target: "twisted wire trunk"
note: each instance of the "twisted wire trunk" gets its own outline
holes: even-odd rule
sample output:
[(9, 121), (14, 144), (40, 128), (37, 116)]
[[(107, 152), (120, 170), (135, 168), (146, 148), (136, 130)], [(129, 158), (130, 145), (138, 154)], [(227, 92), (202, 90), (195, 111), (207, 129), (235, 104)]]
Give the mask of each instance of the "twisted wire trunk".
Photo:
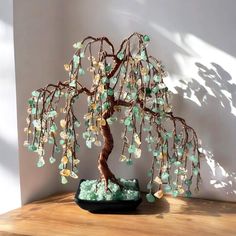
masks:
[(101, 127), (102, 135), (104, 140), (104, 144), (101, 152), (98, 159), (98, 167), (100, 174), (100, 179), (104, 180), (105, 181), (105, 185), (106, 191), (108, 188), (108, 181), (109, 179), (114, 182), (118, 182), (117, 181), (114, 175), (109, 168), (107, 163), (108, 159), (109, 156), (112, 151), (114, 145), (113, 136), (112, 136), (110, 128), (107, 122), (106, 121), (106, 125)]

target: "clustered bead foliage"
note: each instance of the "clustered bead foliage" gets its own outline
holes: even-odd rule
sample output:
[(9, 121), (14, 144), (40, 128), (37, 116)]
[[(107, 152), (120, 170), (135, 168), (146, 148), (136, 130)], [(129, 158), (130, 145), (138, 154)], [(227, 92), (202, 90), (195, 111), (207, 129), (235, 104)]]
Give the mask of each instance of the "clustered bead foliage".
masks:
[[(68, 177), (78, 178), (78, 166), (79, 162), (78, 155), (80, 148), (79, 140), (81, 131), (79, 129), (81, 122), (76, 116), (74, 110), (80, 108), (75, 105), (81, 94), (87, 95), (88, 111), (84, 116), (84, 120), (86, 129), (82, 135), (87, 147), (91, 149), (93, 145), (102, 146), (101, 133), (101, 126), (110, 125), (119, 119), (115, 115), (119, 112), (123, 112), (123, 119), (121, 119), (124, 129), (121, 136), (123, 141), (120, 158), (121, 162), (131, 165), (135, 159), (141, 158), (142, 154), (141, 144), (146, 143), (147, 148), (150, 153), (150, 157), (142, 157), (150, 160), (150, 169), (146, 171), (150, 180), (147, 185), (149, 193), (145, 196), (149, 202), (155, 201), (155, 197), (160, 199), (166, 193), (170, 193), (174, 196), (182, 195), (191, 196), (190, 188), (193, 180), (197, 190), (200, 179), (200, 155), (197, 135), (193, 128), (186, 124), (185, 120), (174, 115), (169, 100), (170, 93), (163, 80), (166, 74), (162, 64), (159, 60), (148, 54), (147, 49), (150, 39), (148, 35), (134, 33), (122, 42), (119, 49), (116, 53), (113, 46), (107, 37), (95, 38), (89, 36), (82, 41), (74, 44), (75, 52), (70, 62), (64, 66), (69, 75), (66, 81), (48, 85), (32, 92), (32, 96), (28, 101), (29, 106), (28, 111), (26, 134), (28, 139), (24, 143), (28, 150), (37, 153), (39, 158), (36, 166), (41, 167), (45, 165), (46, 157), (51, 164), (57, 161), (60, 152), (59, 169), (62, 184), (68, 183)], [(82, 83), (82, 77), (91, 82), (91, 89), (86, 88)], [(48, 144), (47, 152), (44, 148)], [(105, 118), (104, 113), (108, 114)]]

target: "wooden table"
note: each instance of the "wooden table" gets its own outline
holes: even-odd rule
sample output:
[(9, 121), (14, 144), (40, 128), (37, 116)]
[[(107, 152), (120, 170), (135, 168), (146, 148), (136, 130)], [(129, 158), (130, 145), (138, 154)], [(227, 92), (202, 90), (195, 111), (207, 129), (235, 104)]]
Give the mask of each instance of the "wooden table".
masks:
[(7, 213), (0, 216), (0, 235), (44, 235), (48, 236), (53, 235), (59, 236), (62, 235), (71, 236), (69, 235), (104, 236), (108, 235), (113, 236), (119, 235), (128, 236), (137, 236), (141, 235), (150, 236), (154, 235), (157, 236), (174, 236), (178, 235), (185, 236), (201, 235), (208, 236), (212, 235), (217, 236), (236, 236), (236, 204), (205, 200), (166, 197), (153, 204), (148, 203), (144, 200), (137, 210), (137, 211), (131, 214), (93, 214), (80, 209), (73, 201), (74, 193), (69, 193), (55, 196), (23, 206), (23, 207)]

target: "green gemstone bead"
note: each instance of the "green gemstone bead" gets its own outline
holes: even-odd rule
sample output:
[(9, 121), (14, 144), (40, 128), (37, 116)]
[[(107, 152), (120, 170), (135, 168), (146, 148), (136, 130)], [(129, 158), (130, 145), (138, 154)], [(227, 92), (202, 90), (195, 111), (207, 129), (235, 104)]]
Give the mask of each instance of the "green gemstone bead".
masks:
[(127, 159), (126, 162), (127, 165), (130, 166), (134, 163), (133, 162), (131, 159)]
[(69, 84), (69, 86), (74, 87), (76, 87), (76, 81), (71, 81)]
[(108, 95), (107, 90), (105, 90), (101, 95), (101, 99), (104, 100), (107, 98), (107, 93)]
[(37, 97), (39, 97), (40, 93), (41, 92), (35, 91), (33, 91), (32, 94), (32, 96)]
[(152, 91), (150, 88), (146, 88), (145, 90), (147, 95), (150, 95)]
[(143, 38), (144, 42), (147, 42), (145, 43), (150, 42), (150, 37), (148, 35), (144, 35)]
[(152, 88), (152, 93), (154, 93), (154, 94), (158, 93), (159, 90), (160, 89), (156, 86)]
[(49, 137), (48, 142), (50, 144), (54, 144), (54, 139), (51, 137)]
[(199, 168), (198, 167), (194, 167), (196, 168), (192, 168), (194, 169), (192, 170), (194, 175), (196, 175), (197, 176), (199, 172)]
[(85, 53), (83, 52), (81, 52), (80, 55), (81, 58), (84, 58), (85, 57)]
[(28, 150), (33, 152), (37, 150), (37, 147), (34, 145), (32, 144), (28, 146)]
[(165, 192), (167, 193), (171, 192), (172, 189), (170, 185), (166, 185), (164, 189)]
[(108, 102), (104, 102), (102, 105), (102, 109), (105, 110), (106, 110), (110, 107), (110, 103)]
[(146, 61), (147, 59), (146, 53), (147, 52), (143, 51), (141, 53), (141, 60)]
[(80, 147), (81, 146), (77, 145), (76, 144), (75, 149), (78, 153), (80, 151)]
[(61, 149), (60, 148), (56, 146), (55, 148), (55, 152), (58, 153), (60, 153)]
[(198, 162), (198, 158), (194, 155), (191, 155), (189, 158), (189, 160), (193, 162), (195, 164), (199, 163)]
[(60, 145), (64, 145), (65, 144), (65, 140), (62, 139), (59, 141)]
[(124, 57), (124, 53), (122, 52), (120, 52), (117, 54), (117, 58), (120, 60), (122, 60)]
[(60, 97), (61, 93), (60, 91), (56, 91), (55, 93), (55, 97)]
[(133, 144), (129, 146), (128, 151), (130, 153), (134, 153), (136, 150), (136, 146)]
[(43, 157), (40, 157), (37, 163), (37, 167), (41, 168), (42, 167), (45, 165), (45, 161), (44, 161)]
[(74, 124), (77, 128), (81, 126), (79, 125), (81, 125), (79, 121), (75, 121)]
[(79, 56), (75, 55), (73, 57), (73, 65), (76, 69), (78, 67), (79, 61), (80, 60)]
[(81, 76), (85, 75), (85, 72), (83, 68), (79, 68), (79, 75)]
[(192, 182), (193, 181), (189, 179), (185, 179), (187, 180), (184, 180), (185, 185), (190, 186), (191, 186)]
[(35, 103), (33, 99), (29, 99), (28, 102), (29, 105), (31, 106)]
[(53, 110), (48, 113), (48, 117), (53, 117), (57, 115), (57, 112), (54, 110)]
[(160, 82), (161, 81), (161, 77), (157, 75), (154, 75), (153, 80), (156, 82)]
[(165, 102), (163, 98), (159, 98), (158, 97), (157, 102), (159, 105), (164, 105)]
[(52, 155), (49, 159), (49, 161), (51, 164), (55, 163), (56, 160)]
[(188, 198), (192, 196), (192, 194), (190, 190), (187, 190), (185, 193), (185, 197), (189, 197)]
[(190, 142), (186, 144), (187, 148), (190, 149), (193, 147), (193, 144)]
[(169, 178), (169, 174), (167, 172), (163, 172), (161, 176), (162, 181), (163, 180), (167, 180)]
[(110, 80), (110, 83), (115, 84), (117, 82), (117, 78), (116, 77), (112, 77)]
[(102, 81), (103, 84), (108, 83), (108, 81), (109, 81), (107, 77), (102, 77), (101, 81)]
[(154, 150), (153, 152), (153, 156), (156, 157), (160, 155), (160, 150)]
[(83, 46), (83, 44), (81, 42), (77, 42), (73, 44), (73, 47), (77, 49), (81, 49)]
[(134, 106), (132, 110), (132, 113), (135, 114), (139, 114), (139, 107), (138, 106)]
[(87, 130), (85, 133), (84, 131), (82, 135), (84, 139), (88, 139), (90, 136), (90, 134)]
[(121, 67), (121, 71), (124, 75), (126, 72), (126, 68), (123, 64)]
[(68, 181), (65, 176), (61, 176), (61, 183), (63, 184), (67, 184), (68, 182)]
[(58, 169), (62, 170), (63, 168), (64, 170), (64, 164), (62, 163), (60, 163), (58, 167)]
[(178, 156), (182, 156), (184, 152), (184, 149), (182, 148), (178, 148), (177, 153)]
[(153, 171), (152, 170), (148, 170), (147, 175), (149, 177), (151, 177), (153, 173)]
[(32, 108), (31, 110), (31, 114), (34, 115), (36, 114), (36, 108)]
[(55, 123), (51, 125), (50, 130), (50, 131), (55, 132), (57, 131), (57, 127)]
[(181, 162), (180, 161), (176, 161), (175, 160), (174, 165), (177, 167), (181, 166)]
[(112, 89), (108, 89), (108, 95), (111, 96), (114, 94), (114, 90)]
[(146, 194), (146, 200), (150, 203), (154, 203), (155, 202), (155, 198), (151, 193), (147, 193), (149, 194)]
[(131, 124), (131, 117), (127, 117), (124, 122), (125, 125), (128, 126)]
[(92, 148), (92, 144), (91, 140), (86, 140), (86, 145), (90, 150)]
[(105, 66), (105, 71), (108, 72), (112, 69), (112, 66), (109, 64)]
[(178, 190), (173, 190), (172, 192), (172, 196), (175, 197), (177, 197), (179, 193)]
[(150, 79), (149, 75), (145, 75), (143, 78), (144, 83), (148, 83), (150, 80)]

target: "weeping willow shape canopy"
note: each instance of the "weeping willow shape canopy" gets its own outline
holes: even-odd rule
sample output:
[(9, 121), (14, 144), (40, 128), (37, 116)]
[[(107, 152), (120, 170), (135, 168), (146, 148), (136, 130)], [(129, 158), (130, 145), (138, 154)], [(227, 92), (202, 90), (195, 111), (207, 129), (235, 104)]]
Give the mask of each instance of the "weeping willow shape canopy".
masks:
[[(57, 153), (61, 153), (59, 168), (62, 184), (68, 183), (67, 177), (77, 178), (79, 160), (77, 155), (80, 149), (79, 138), (79, 132), (80, 123), (74, 111), (80, 109), (76, 104), (81, 94), (87, 95), (88, 111), (84, 116), (86, 129), (82, 136), (88, 148), (92, 148), (92, 145), (102, 146), (100, 133), (103, 138), (103, 147), (98, 159), (98, 167), (101, 180), (105, 181), (105, 188), (108, 189), (108, 180), (120, 184), (107, 165), (108, 158), (113, 148), (113, 139), (110, 129), (110, 125), (117, 120), (116, 113), (122, 111), (124, 116), (121, 120), (124, 127), (122, 135), (123, 145), (119, 161), (132, 165), (134, 158), (141, 158), (141, 144), (145, 142), (152, 158), (152, 162), (147, 174), (151, 178), (147, 186), (149, 193), (147, 197), (149, 201), (154, 201), (153, 188), (157, 189), (154, 195), (159, 198), (166, 192), (171, 192), (174, 197), (180, 194), (191, 195), (190, 189), (194, 176), (197, 190), (200, 179), (199, 167), (200, 169), (198, 141), (197, 135), (193, 128), (186, 124), (185, 120), (174, 115), (169, 100), (170, 93), (163, 81), (166, 74), (160, 61), (147, 53), (147, 46), (150, 40), (149, 36), (135, 33), (122, 42), (117, 52), (108, 38), (104, 37), (99, 38), (87, 37), (82, 41), (74, 44), (75, 52), (70, 62), (64, 66), (68, 74), (68, 80), (54, 84), (49, 84), (45, 87), (33, 91), (32, 96), (28, 101), (29, 105), (27, 121), (28, 126), (25, 130), (27, 134), (27, 140), (25, 144), (30, 151), (38, 153), (39, 159), (36, 166), (41, 167), (45, 165), (45, 147), (48, 143), (49, 161), (52, 165), (56, 160)], [(83, 83), (85, 79), (92, 82), (89, 89)]]

